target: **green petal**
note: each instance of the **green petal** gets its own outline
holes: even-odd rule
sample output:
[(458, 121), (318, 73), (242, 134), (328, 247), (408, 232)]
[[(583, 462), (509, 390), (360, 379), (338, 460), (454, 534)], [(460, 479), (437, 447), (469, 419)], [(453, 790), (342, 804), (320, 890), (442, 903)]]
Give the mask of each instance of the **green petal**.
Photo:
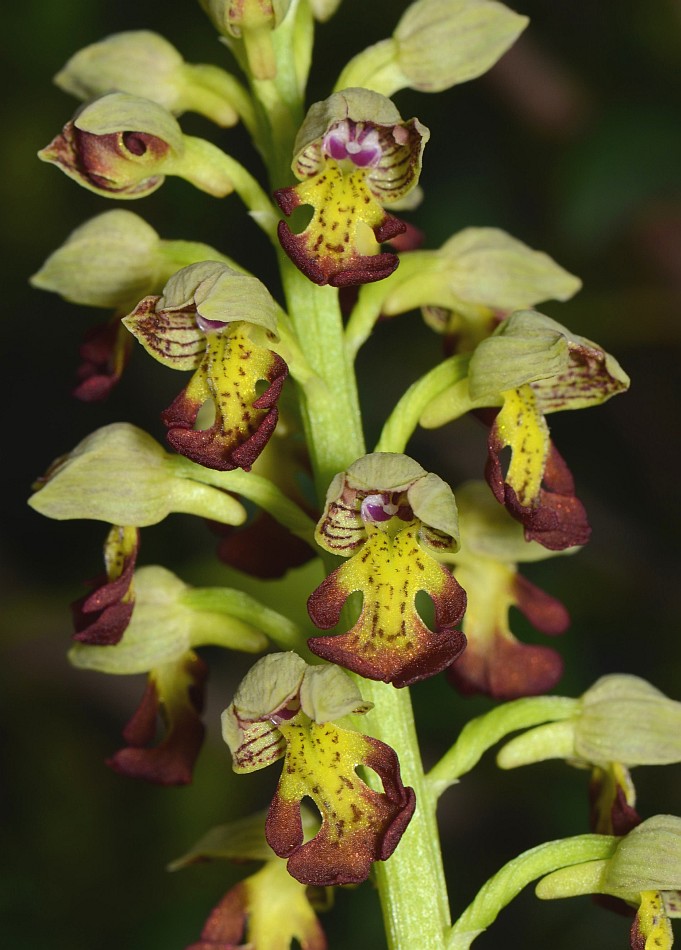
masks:
[(151, 291), (157, 266), (157, 256), (160, 239), (155, 230), (136, 214), (122, 209), (116, 209), (99, 215), (86, 222), (71, 233), (63, 245), (51, 254), (42, 267), (31, 279), (32, 286), (58, 293), (67, 300), (84, 305), (115, 309), (140, 299), (143, 294)]
[(437, 92), (477, 77), (487, 71), (509, 48), (528, 24), (528, 18), (517, 14), (500, 3), (487, 0), (418, 0), (406, 10), (393, 35), (396, 45), (396, 60), (406, 80), (404, 84), (421, 91)]
[(351, 713), (358, 714), (367, 712), (373, 707), (373, 703), (365, 703), (358, 688), (344, 671), (335, 666), (320, 665), (322, 666), (308, 666), (300, 688), (300, 700), (302, 711), (317, 724), (339, 719)]
[(637, 893), (649, 890), (678, 890), (681, 886), (681, 818), (670, 815), (657, 815), (643, 822), (627, 834), (621, 841), (609, 864), (605, 881), (612, 892)]
[(636, 676), (616, 674), (602, 678), (583, 695), (581, 713), (576, 722), (575, 751), (582, 760), (595, 764), (602, 764), (614, 761), (630, 766), (643, 765), (662, 765), (681, 761), (681, 703), (671, 700), (650, 684)]
[(544, 378), (557, 376), (568, 368), (569, 362), (567, 331), (553, 320), (534, 311), (518, 311), (503, 321), (493, 335), (479, 344), (471, 358), (469, 369), (469, 388), (471, 399), (476, 400), (487, 397), (497, 397), (499, 393), (516, 389), (525, 384)]

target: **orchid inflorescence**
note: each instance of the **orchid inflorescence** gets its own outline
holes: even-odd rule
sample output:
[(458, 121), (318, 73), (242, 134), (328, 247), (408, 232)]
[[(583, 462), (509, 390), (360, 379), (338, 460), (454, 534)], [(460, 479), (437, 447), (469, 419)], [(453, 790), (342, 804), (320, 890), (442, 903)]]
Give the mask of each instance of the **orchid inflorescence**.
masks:
[[(364, 882), (373, 872), (383, 904), (390, 947), (467, 948), (523, 886), (536, 878), (541, 899), (588, 893), (610, 896), (632, 915), (631, 948), (671, 947), (670, 918), (681, 914), (681, 818), (638, 816), (631, 768), (681, 761), (681, 706), (636, 676), (605, 676), (577, 699), (545, 695), (559, 682), (564, 662), (553, 648), (523, 643), (512, 632), (509, 610), (516, 606), (537, 630), (553, 637), (570, 626), (566, 607), (522, 576), (520, 564), (575, 551), (589, 540), (590, 526), (568, 465), (551, 440), (548, 418), (554, 412), (597, 405), (629, 388), (629, 379), (612, 355), (533, 308), (575, 295), (581, 282), (546, 255), (493, 227), (465, 228), (435, 250), (420, 248), (416, 229), (401, 219), (420, 202), (419, 176), (430, 132), (417, 118), (403, 119), (390, 97), (405, 87), (431, 94), (475, 78), (492, 66), (527, 26), (527, 20), (494, 0), (414, 0), (386, 39), (353, 56), (326, 99), (303, 108), (316, 22), (334, 16), (341, 0), (200, 0), (243, 78), (212, 65), (188, 64), (169, 42), (146, 29), (113, 35), (74, 54), (55, 81), (85, 103), (39, 156), (100, 197), (133, 200), (153, 194), (170, 174), (219, 199), (236, 192), (277, 253), (283, 297), (225, 254), (203, 243), (164, 239), (129, 209), (106, 211), (79, 227), (33, 277), (33, 285), (110, 314), (83, 342), (76, 398), (103, 400), (119, 382), (136, 340), (160, 365), (192, 376), (161, 415), (168, 447), (125, 421), (103, 427), (55, 462), (38, 482), (30, 505), (50, 518), (89, 518), (107, 524), (103, 573), (74, 607), (73, 665), (112, 674), (147, 674), (146, 690), (109, 765), (122, 774), (169, 786), (189, 783), (204, 735), (202, 709), (208, 666), (196, 651), (207, 645), (264, 655), (254, 663), (222, 714), (222, 732), (238, 774), (283, 763), (270, 809), (211, 830), (176, 866), (208, 858), (263, 862), (213, 910), (193, 950), (247, 946), (265, 950), (326, 947), (311, 890)], [(488, 748), (515, 731), (497, 758), (502, 769), (555, 757), (590, 771), (591, 833), (536, 846), (498, 872), (452, 926), (434, 817), (437, 799), (474, 766)], [(263, 578), (292, 577), (300, 566), (316, 558), (320, 578), (306, 592), (309, 623), (299, 624), (277, 600), (226, 587), (192, 587), (161, 565), (140, 565), (140, 532), (174, 512), (201, 516), (226, 530), (219, 552), (230, 564)], [(371, 452), (365, 444), (353, 360), (378, 321), (416, 310), (443, 341), (444, 359), (404, 391)], [(456, 691), (506, 701), (467, 725), (428, 775), (423, 773), (407, 687), (443, 673)], [(477, 481), (453, 488), (404, 452), (418, 425), (434, 430), (467, 413), (486, 427), (488, 451)], [(242, 122), (268, 169), (268, 187), (212, 142), (184, 134), (177, 117), (195, 111), (223, 128)]]

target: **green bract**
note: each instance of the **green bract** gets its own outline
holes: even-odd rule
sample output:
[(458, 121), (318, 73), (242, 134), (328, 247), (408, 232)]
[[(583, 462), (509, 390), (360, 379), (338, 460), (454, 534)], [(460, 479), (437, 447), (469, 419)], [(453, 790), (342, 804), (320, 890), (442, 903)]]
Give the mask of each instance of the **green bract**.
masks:
[(408, 87), (424, 92), (437, 92), (480, 76), (502, 56), (528, 24), (528, 19), (515, 13), (496, 0), (417, 0), (406, 10), (391, 38), (380, 42), (360, 53), (344, 68), (336, 88), (346, 85), (361, 85), (391, 97), (398, 90)]
[(170, 512), (184, 512), (231, 524), (241, 524), (247, 515), (240, 503), (227, 493), (176, 474), (173, 464), (174, 457), (168, 453), (152, 438), (141, 430), (126, 423), (116, 423), (98, 430), (86, 438), (70, 453), (55, 462), (29, 504), (40, 513), (58, 520), (85, 518), (126, 525), (146, 526), (162, 521)]

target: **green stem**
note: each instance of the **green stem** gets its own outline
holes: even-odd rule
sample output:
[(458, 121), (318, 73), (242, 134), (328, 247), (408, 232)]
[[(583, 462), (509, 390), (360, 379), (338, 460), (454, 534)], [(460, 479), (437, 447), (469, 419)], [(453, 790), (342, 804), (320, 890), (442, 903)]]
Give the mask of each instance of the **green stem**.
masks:
[[(376, 705), (359, 728), (394, 748), (399, 758), (404, 784), (415, 788), (417, 809), (404, 838), (390, 859), (374, 866), (390, 950), (444, 950), (444, 935), (449, 923), (449, 911), (433, 803), (426, 787), (408, 689), (396, 690), (391, 686), (357, 677), (364, 697)], [(318, 499), (321, 505), (334, 475), (345, 470), (366, 452), (352, 355), (346, 346), (337, 289), (312, 284), (280, 250), (279, 262), (287, 309), (304, 358), (315, 375), (298, 381), (302, 416)], [(300, 47), (277, 45), (278, 73), (271, 86), (259, 82), (252, 84), (268, 123), (273, 147), (266, 160), (274, 187), (289, 183), (292, 139), (291, 115), (302, 114), (302, 94), (308, 63)], [(297, 25), (310, 19), (308, 1), (302, 0), (294, 12), (302, 18)], [(366, 778), (380, 789), (379, 777), (371, 772)], [(325, 558), (328, 570), (331, 558)]]
[[(409, 692), (406, 688), (398, 690), (388, 684), (357, 678), (363, 697), (376, 705), (363, 719), (361, 728), (397, 750), (404, 785), (414, 788), (417, 804), (415, 813), (394, 854), (385, 862), (377, 862), (374, 867), (375, 878), (380, 894), (388, 946), (392, 950), (412, 950), (416, 948), (431, 950), (444, 950), (446, 931), (450, 924), (450, 912), (435, 812), (435, 804), (425, 781)], [(366, 780), (380, 790), (376, 777), (369, 773)]]
[(268, 607), (255, 598), (244, 592), (230, 588), (192, 588), (183, 595), (183, 604), (198, 610), (215, 613), (223, 613), (249, 623), (266, 634), (273, 643), (282, 650), (295, 650), (306, 659), (310, 656), (306, 643), (307, 637), (303, 630), (286, 616)]
[[(402, 841), (389, 860), (374, 866), (384, 916), (388, 945), (393, 950), (411, 950), (415, 947), (444, 950), (444, 934), (449, 923), (448, 903), (433, 801), (426, 787), (408, 689), (396, 690), (392, 686), (356, 677), (364, 698), (375, 704), (375, 709), (363, 718), (360, 728), (393, 748), (398, 753), (404, 784), (414, 788), (417, 801), (416, 812)], [(319, 499), (323, 500), (328, 485), (334, 475), (344, 470), (365, 452), (354, 372), (343, 342), (343, 331), (337, 291), (312, 284), (282, 256), (282, 277), (287, 300), (287, 309), (294, 323), (305, 357), (318, 375), (314, 386), (301, 385), (301, 406)], [(371, 772), (366, 779), (380, 790), (380, 781)]]
[(328, 486), (335, 474), (344, 470), (366, 452), (354, 372), (343, 347), (343, 328), (337, 290), (328, 286), (320, 287), (310, 282), (282, 253), (280, 257), (283, 283), (289, 313), (304, 356), (317, 375), (301, 385), (301, 408), (319, 500), (323, 501)]
[(499, 912), (513, 900), (527, 884), (558, 869), (595, 860), (609, 859), (620, 839), (611, 836), (597, 835), (582, 835), (546, 843), (527, 851), (508, 863), (484, 885), (451, 929), (446, 945), (447, 950), (468, 950), (473, 941), (493, 923)]

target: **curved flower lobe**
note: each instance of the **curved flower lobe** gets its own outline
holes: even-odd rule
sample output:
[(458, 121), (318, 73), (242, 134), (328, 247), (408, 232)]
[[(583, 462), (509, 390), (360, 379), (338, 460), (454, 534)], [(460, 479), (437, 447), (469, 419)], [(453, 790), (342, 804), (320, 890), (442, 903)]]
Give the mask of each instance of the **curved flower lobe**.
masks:
[[(227, 325), (222, 331), (207, 333), (205, 354), (189, 384), (162, 414), (162, 420), (168, 428), (167, 440), (178, 451), (200, 464), (219, 470), (231, 470), (238, 467), (248, 470), (264, 447), (276, 426), (278, 411), (276, 405), (287, 371), (286, 363), (279, 356), (252, 341), (241, 323)], [(193, 427), (200, 409), (206, 401), (211, 401), (215, 409), (215, 421), (209, 429), (195, 431)], [(264, 379), (268, 384), (264, 392), (259, 394), (258, 383)]]
[(673, 934), (670, 920), (666, 911), (662, 892), (649, 890), (640, 894), (641, 901), (630, 932), (631, 950), (670, 950), (673, 943)]
[[(177, 661), (165, 664), (150, 671), (147, 687), (139, 707), (122, 732), (128, 747), (118, 751), (107, 763), (115, 771), (128, 776), (163, 785), (181, 785), (191, 783), (193, 767), (203, 742), (204, 728), (200, 716), (203, 706), (203, 694), (207, 671), (206, 664), (190, 651)], [(165, 726), (165, 736), (157, 746), (152, 746), (155, 737), (158, 713)]]
[[(485, 470), (485, 477), (497, 500), (506, 507), (510, 514), (524, 525), (526, 541), (536, 540), (549, 550), (561, 550), (588, 542), (591, 532), (585, 509), (575, 493), (574, 480), (564, 460), (546, 434), (546, 444), (540, 446), (540, 437), (536, 431), (526, 438), (518, 427), (512, 436), (508, 427), (502, 435), (496, 421), (490, 431), (488, 443), (488, 458)], [(499, 454), (506, 445), (510, 445), (513, 454), (511, 464), (504, 478)]]
[(99, 585), (92, 593), (74, 602), (71, 606), (75, 631), (73, 640), (94, 645), (113, 645), (120, 641), (130, 621), (134, 606), (133, 577), (139, 546), (139, 530), (135, 527), (114, 526), (108, 534), (104, 548), (106, 574), (93, 583)]
[(82, 361), (77, 371), (78, 384), (72, 392), (75, 397), (85, 402), (93, 402), (105, 399), (119, 381), (130, 356), (132, 342), (129, 335), (121, 324), (119, 316), (115, 315), (110, 321), (93, 327), (87, 332), (78, 350)]
[(212, 910), (202, 931), (200, 941), (189, 946), (186, 950), (245, 950), (256, 947), (260, 950), (285, 950), (294, 944), (304, 950), (326, 950), (327, 944), (323, 931), (307, 895), (307, 888), (289, 875), (283, 862), (270, 855), (271, 859), (258, 871), (233, 887)]
[[(353, 591), (361, 591), (364, 599), (361, 614), (350, 631), (338, 636), (310, 638), (308, 645), (315, 654), (370, 678), (392, 683), (400, 688), (441, 671), (459, 656), (465, 645), (465, 637), (454, 627), (460, 622), (466, 607), (466, 595), (449, 571), (433, 559), (417, 542), (418, 527), (413, 524), (399, 531), (394, 537), (367, 524), (368, 539), (361, 550), (329, 576), (308, 599), (308, 610), (314, 623), (324, 630), (338, 623), (344, 602)], [(435, 610), (435, 631), (431, 631), (419, 616), (415, 601), (420, 590), (431, 596)]]
[[(415, 799), (413, 789), (403, 787), (396, 755), (392, 749), (376, 739), (342, 729), (331, 723), (318, 723), (308, 720), (278, 726), (286, 739), (287, 749), (283, 772), (266, 822), (266, 836), (271, 847), (280, 857), (288, 857), (288, 870), (293, 877), (305, 884), (328, 885), (358, 883), (367, 878), (373, 861), (387, 859), (393, 852), (414, 811)], [(320, 829), (310, 841), (304, 843), (299, 805), (304, 797), (310, 797), (320, 811), (322, 822)], [(374, 792), (355, 774), (358, 765), (365, 765), (377, 773), (383, 784), (383, 793)]]

